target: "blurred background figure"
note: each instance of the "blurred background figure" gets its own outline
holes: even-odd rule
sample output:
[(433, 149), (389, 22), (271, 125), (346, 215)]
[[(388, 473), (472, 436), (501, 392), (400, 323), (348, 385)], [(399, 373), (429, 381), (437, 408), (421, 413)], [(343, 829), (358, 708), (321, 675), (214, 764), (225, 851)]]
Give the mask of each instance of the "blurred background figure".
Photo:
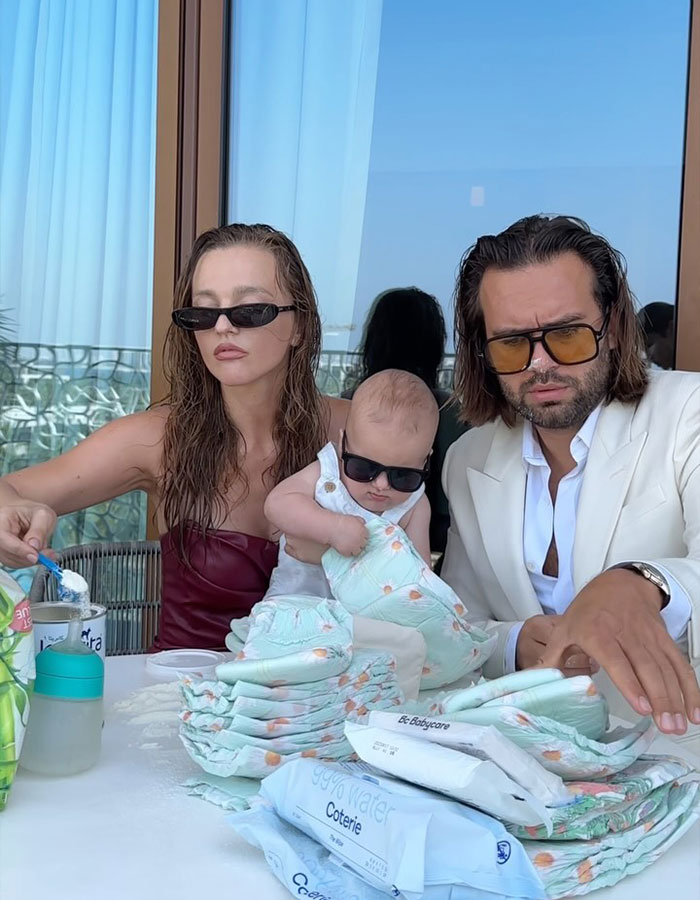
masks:
[(652, 302), (644, 307), (638, 312), (637, 317), (644, 334), (647, 358), (652, 368), (672, 369), (674, 362), (675, 308), (672, 304), (661, 302)]
[[(387, 289), (375, 298), (364, 326), (362, 342), (359, 350), (361, 357), (359, 371), (351, 387), (342, 396), (350, 398), (359, 383), (378, 372), (390, 368), (402, 369), (418, 376), (430, 387), (440, 408), (440, 418), (430, 463), (430, 474), (426, 484), (426, 493), (431, 506), (430, 544), (432, 552), (442, 554), (445, 548), (449, 523), (449, 508), (440, 481), (445, 454), (451, 443), (467, 430), (467, 426), (458, 421), (458, 406), (452, 402), (452, 391), (438, 386), (438, 375), (445, 351), (446, 331), (441, 306), (435, 297), (415, 287)], [(439, 571), (439, 560), (434, 568)]]

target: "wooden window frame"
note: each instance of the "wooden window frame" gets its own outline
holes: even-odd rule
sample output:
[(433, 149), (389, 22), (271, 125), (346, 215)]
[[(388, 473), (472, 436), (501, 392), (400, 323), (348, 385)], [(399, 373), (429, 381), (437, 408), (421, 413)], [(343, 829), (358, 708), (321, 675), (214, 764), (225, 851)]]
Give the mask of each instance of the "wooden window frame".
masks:
[(700, 371), (700, 4), (699, 0), (692, 2), (690, 30), (686, 130), (684, 158), (679, 255), (676, 330), (676, 368), (692, 371)]

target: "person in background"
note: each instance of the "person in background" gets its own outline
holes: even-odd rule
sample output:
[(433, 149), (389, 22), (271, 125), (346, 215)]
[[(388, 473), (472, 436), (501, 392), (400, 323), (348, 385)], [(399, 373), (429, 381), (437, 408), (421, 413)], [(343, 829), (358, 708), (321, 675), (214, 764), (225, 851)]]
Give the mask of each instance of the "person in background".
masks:
[(162, 552), (162, 609), (156, 645), (157, 649), (184, 647), (223, 649), (231, 618), (245, 616), (265, 592), (279, 552), (273, 529), (264, 516), (263, 504), (273, 486), (313, 461), (322, 446), (344, 426), (349, 402), (320, 396), (313, 380), (320, 350), (321, 326), (311, 279), (296, 247), (284, 234), (266, 225), (231, 224), (199, 235), (175, 289), (173, 321), (166, 340), (165, 360), (170, 396), (146, 411), (118, 419), (101, 428), (62, 456), (0, 478), (0, 561), (11, 568), (37, 563), (37, 552), (47, 549), (57, 517), (140, 488), (156, 500)]
[(685, 734), (688, 720), (700, 725), (700, 691), (692, 663), (700, 662), (700, 373), (648, 371), (623, 257), (579, 218), (537, 215), (521, 219), (499, 234), (480, 237), (462, 258), (455, 295), (457, 343), (455, 391), (473, 428), (449, 449), (444, 468), (444, 482), (451, 509), (451, 525), (442, 576), (461, 597), (472, 621), (497, 635), (497, 648), (483, 669), (487, 678), (538, 665), (558, 667), (568, 674), (588, 674), (599, 664), (639, 715), (653, 714), (659, 729), (670, 734)]
[[(443, 360), (446, 342), (446, 329), (440, 304), (435, 297), (416, 287), (387, 289), (376, 297), (365, 323), (360, 351), (361, 359), (358, 383), (385, 369), (399, 369), (410, 372), (422, 379), (432, 391), (440, 410), (438, 427), (430, 461), (430, 471), (426, 484), (426, 494), (431, 506), (430, 547), (433, 552), (442, 554), (445, 549), (449, 524), (449, 508), (441, 483), (442, 466), (448, 447), (469, 427), (459, 422), (457, 406), (453, 402), (452, 393), (438, 386), (438, 373)], [(342, 395), (349, 398), (353, 395), (354, 387)]]
[(653, 302), (642, 308), (637, 315), (638, 320), (644, 334), (644, 338), (647, 358), (651, 368), (672, 370), (674, 362), (675, 328), (675, 307), (669, 303), (661, 302)]

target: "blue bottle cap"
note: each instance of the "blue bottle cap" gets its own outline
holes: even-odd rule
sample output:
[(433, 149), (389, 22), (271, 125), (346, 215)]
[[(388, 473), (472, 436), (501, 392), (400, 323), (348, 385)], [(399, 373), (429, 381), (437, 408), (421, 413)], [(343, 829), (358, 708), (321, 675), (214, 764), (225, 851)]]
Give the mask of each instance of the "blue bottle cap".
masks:
[(58, 698), (80, 700), (97, 699), (102, 697), (104, 682), (104, 664), (100, 656), (82, 643), (71, 643), (64, 641), (44, 649), (36, 658), (36, 679), (34, 687), (35, 692)]

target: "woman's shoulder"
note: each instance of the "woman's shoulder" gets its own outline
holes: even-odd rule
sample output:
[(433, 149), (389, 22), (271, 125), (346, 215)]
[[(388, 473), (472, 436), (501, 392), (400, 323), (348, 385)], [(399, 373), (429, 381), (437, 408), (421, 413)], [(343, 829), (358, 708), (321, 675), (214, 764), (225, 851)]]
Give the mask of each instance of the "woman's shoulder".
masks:
[(333, 442), (337, 439), (340, 429), (344, 428), (350, 408), (350, 401), (339, 397), (334, 397), (327, 395), (323, 395), (322, 399), (325, 405), (327, 411), (329, 424), (328, 433), (328, 439)]

